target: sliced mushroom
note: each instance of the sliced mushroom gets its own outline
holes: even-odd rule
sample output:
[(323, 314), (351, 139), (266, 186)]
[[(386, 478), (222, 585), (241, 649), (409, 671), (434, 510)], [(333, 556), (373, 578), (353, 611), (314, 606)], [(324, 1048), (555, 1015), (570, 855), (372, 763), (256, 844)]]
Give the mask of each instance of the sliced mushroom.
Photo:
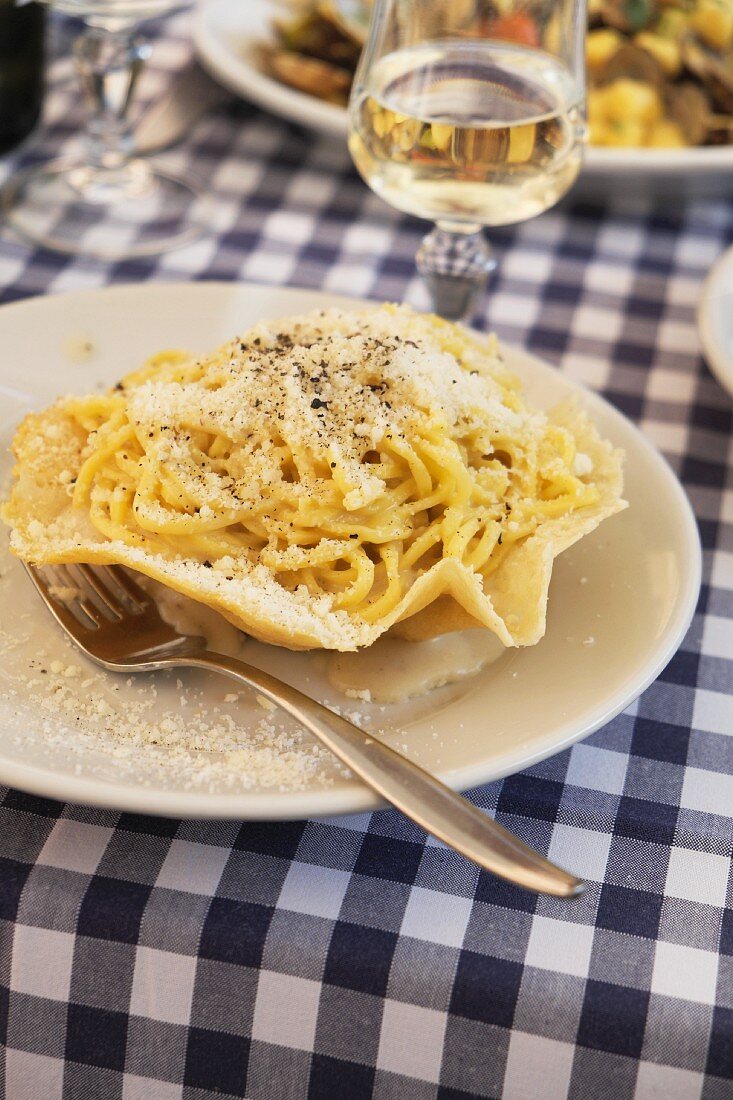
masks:
[(689, 80), (681, 83), (668, 85), (664, 92), (664, 98), (666, 114), (677, 124), (690, 145), (699, 145), (704, 143), (708, 134), (708, 118), (710, 114), (710, 102), (704, 90)]
[(723, 57), (708, 49), (695, 40), (688, 37), (681, 42), (681, 56), (685, 68), (700, 81), (708, 93), (715, 109), (722, 113), (733, 113), (733, 64), (730, 57)]
[(351, 70), (355, 69), (360, 54), (361, 46), (324, 12), (317, 8), (313, 8), (294, 18), (273, 20), (273, 26), (279, 45), (289, 51), (310, 56), (328, 62), (335, 63)]
[(295, 89), (335, 104), (346, 105), (353, 75), (348, 71), (331, 63), (286, 50), (273, 49), (266, 51), (264, 56), (265, 66), (272, 75)]
[(613, 54), (595, 75), (595, 82), (600, 85), (611, 83), (620, 78), (627, 78), (649, 84), (661, 90), (667, 81), (662, 67), (655, 57), (645, 50), (631, 43), (623, 46)]
[(709, 144), (716, 145), (725, 145), (733, 143), (733, 115), (715, 114), (710, 114), (706, 120), (707, 130), (706, 139)]
[(588, 29), (591, 30), (605, 26), (604, 13), (604, 0), (587, 0), (587, 9)]

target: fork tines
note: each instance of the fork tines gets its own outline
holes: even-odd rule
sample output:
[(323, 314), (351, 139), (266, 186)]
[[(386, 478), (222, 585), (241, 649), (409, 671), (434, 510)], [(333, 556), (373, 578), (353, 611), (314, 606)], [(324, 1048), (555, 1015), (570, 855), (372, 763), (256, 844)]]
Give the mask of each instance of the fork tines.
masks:
[(26, 566), (28, 572), (46, 600), (52, 603), (57, 612), (71, 614), (82, 627), (94, 629), (106, 624), (117, 622), (130, 615), (139, 614), (153, 602), (144, 590), (120, 567), (113, 565), (94, 566), (84, 563), (68, 563), (49, 566)]

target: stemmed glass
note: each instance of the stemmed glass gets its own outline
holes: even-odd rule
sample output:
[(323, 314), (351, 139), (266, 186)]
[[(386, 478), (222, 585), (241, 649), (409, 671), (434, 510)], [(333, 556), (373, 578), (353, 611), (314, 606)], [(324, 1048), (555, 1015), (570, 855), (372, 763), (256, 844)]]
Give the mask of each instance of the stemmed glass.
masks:
[(368, 36), (355, 77), (349, 108), (349, 148), (356, 167), (370, 187), (395, 208), (436, 223), (418, 251), (417, 263), (438, 313), (452, 320), (470, 320), (494, 263), (481, 230), (533, 218), (557, 202), (573, 183), (581, 166), (584, 135), (584, 51), (585, 9), (583, 0), (376, 0)]
[(55, 161), (34, 166), (14, 176), (2, 191), (1, 200), (6, 219), (24, 238), (65, 254), (84, 253), (111, 260), (131, 256), (154, 255), (189, 242), (202, 232), (193, 212), (200, 190), (190, 179), (135, 157), (129, 109), (142, 67), (150, 52), (150, 45), (135, 32), (138, 23), (180, 6), (185, 0), (45, 0), (52, 7), (83, 19), (86, 28), (74, 47), (74, 60), (82, 81), (89, 112), (83, 159)]

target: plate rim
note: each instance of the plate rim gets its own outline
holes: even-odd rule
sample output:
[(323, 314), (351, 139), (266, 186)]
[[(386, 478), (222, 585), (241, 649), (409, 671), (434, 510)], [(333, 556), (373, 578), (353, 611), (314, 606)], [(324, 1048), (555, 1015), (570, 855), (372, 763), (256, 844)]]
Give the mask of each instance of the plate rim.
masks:
[(716, 260), (704, 280), (701, 291), (696, 313), (697, 327), (704, 357), (713, 374), (721, 386), (729, 395), (733, 396), (733, 351), (726, 353), (724, 342), (718, 336), (717, 308), (726, 299), (730, 299), (733, 307), (733, 245), (727, 248)]
[[(0, 757), (0, 782), (41, 796), (121, 811), (194, 819), (286, 820), (337, 816), (381, 809), (386, 804), (364, 787), (302, 791), (239, 792), (234, 794), (145, 788), (105, 781), (89, 776), (59, 775), (41, 767)], [(685, 535), (685, 561), (688, 565), (674, 608), (651, 663), (647, 662), (642, 676), (630, 675), (604, 704), (589, 713), (581, 726), (574, 728), (567, 720), (549, 745), (547, 737), (530, 752), (518, 748), (502, 757), (503, 763), (477, 776), (477, 764), (437, 773), (452, 788), (462, 791), (524, 770), (584, 739), (628, 707), (657, 677), (679, 647), (695, 613), (702, 575), (702, 554), (697, 524), (689, 499), (666, 459), (632, 422), (603, 397), (566, 375), (561, 375), (569, 388), (580, 394), (591, 414), (597, 408), (626, 430), (630, 430), (676, 498)], [(74, 299), (86, 301), (100, 297), (113, 298), (143, 292), (148, 298), (157, 291), (176, 295), (210, 291), (217, 294), (255, 290), (311, 299), (320, 297), (331, 305), (350, 301), (355, 305), (376, 304), (375, 300), (348, 298), (322, 290), (247, 282), (156, 280), (152, 282), (127, 283), (30, 297), (0, 305), (0, 317), (8, 313), (32, 312), (42, 302)], [(534, 354), (511, 347), (511, 355), (555, 375), (561, 373)]]
[[(211, 75), (231, 91), (288, 121), (303, 125), (323, 135), (345, 139), (347, 134), (346, 110), (283, 85), (243, 58), (233, 63), (232, 52), (221, 52), (221, 41), (211, 25), (211, 13), (232, 4), (233, 0), (207, 0), (196, 12), (193, 28), (193, 44), (200, 61)], [(587, 145), (580, 178), (591, 179), (613, 176), (626, 176), (630, 171), (649, 177), (705, 176), (733, 168), (733, 144), (725, 146), (695, 147), (681, 151), (665, 149), (613, 149)], [(272, 6), (271, 0), (247, 0), (265, 6)]]

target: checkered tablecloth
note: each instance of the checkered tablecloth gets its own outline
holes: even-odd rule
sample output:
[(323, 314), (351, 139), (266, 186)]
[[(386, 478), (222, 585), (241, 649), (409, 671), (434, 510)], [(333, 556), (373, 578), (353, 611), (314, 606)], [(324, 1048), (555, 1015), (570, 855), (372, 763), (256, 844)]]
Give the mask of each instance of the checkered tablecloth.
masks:
[[(394, 812), (282, 824), (181, 822), (91, 810), (4, 790), (0, 810), (0, 1038), (3, 1044), (2, 1077), (7, 1100), (198, 1100), (215, 1096), (256, 1100), (469, 1100), (724, 1100), (733, 1096), (733, 621), (733, 457), (731, 400), (705, 370), (695, 332), (695, 310), (703, 276), (733, 234), (731, 205), (710, 201), (686, 207), (576, 203), (493, 237), (500, 265), (482, 319), (509, 341), (528, 347), (610, 399), (662, 449), (690, 492), (705, 548), (704, 582), (697, 615), (679, 653), (637, 703), (583, 743), (523, 773), (472, 792), (470, 796), (518, 834), (589, 880), (586, 894), (570, 904), (522, 892), (476, 870)], [(389, 210), (358, 182), (344, 149), (237, 102), (205, 121), (166, 161), (202, 177), (214, 197), (212, 235), (163, 258), (107, 266), (30, 250), (5, 234), (0, 241), (0, 294), (4, 301), (36, 294), (142, 279), (246, 279), (420, 302), (412, 261), (424, 227)], [(70, 142), (80, 123), (78, 104), (60, 69), (37, 142), (1, 168), (6, 175), (25, 157), (50, 154)], [(185, 15), (168, 24), (143, 90), (150, 97), (188, 54)]]

